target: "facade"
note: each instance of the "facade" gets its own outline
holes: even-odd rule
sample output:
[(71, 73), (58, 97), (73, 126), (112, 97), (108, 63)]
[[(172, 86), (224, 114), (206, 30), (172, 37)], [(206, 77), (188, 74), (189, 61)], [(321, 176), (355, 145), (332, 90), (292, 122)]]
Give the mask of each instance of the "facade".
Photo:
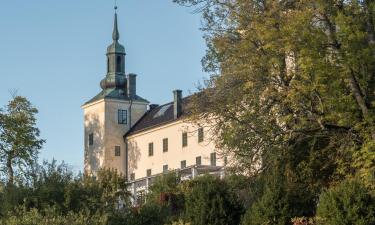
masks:
[(190, 123), (187, 119), (189, 115), (187, 108), (190, 98), (182, 98), (182, 92), (178, 90), (173, 91), (173, 101), (163, 105), (150, 104), (147, 100), (137, 95), (136, 74), (126, 74), (125, 67), (125, 49), (119, 42), (119, 34), (117, 22), (117, 13), (115, 13), (113, 36), (113, 42), (107, 49), (107, 74), (100, 84), (102, 91), (82, 106), (84, 113), (84, 135), (85, 173), (95, 176), (99, 168), (112, 168), (127, 176), (134, 196), (138, 196), (138, 200), (142, 198), (156, 176), (171, 171), (179, 171), (183, 179), (188, 179), (203, 173), (213, 173), (223, 175), (223, 167), (226, 163), (224, 158), (220, 158), (216, 151), (214, 144), (211, 140), (212, 134), (204, 128), (204, 124), (198, 125)]

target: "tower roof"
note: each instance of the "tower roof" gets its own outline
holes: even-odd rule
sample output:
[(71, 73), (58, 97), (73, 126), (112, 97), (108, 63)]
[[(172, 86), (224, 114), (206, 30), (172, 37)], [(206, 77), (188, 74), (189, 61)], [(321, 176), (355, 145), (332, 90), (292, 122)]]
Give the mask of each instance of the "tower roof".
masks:
[(116, 53), (121, 54), (125, 54), (125, 50), (124, 46), (119, 43), (120, 34), (119, 34), (117, 18), (117, 14), (116, 9), (117, 11), (117, 6), (115, 7), (114, 24), (112, 36), (113, 42), (107, 49), (107, 54)]
[[(107, 49), (107, 73), (104, 79), (100, 83), (101, 88), (102, 86), (102, 91), (93, 98), (85, 103), (83, 104), (86, 105), (95, 102), (102, 99), (108, 99), (129, 100), (136, 101), (142, 103), (149, 103), (147, 100), (135, 94), (133, 95), (129, 95), (128, 91), (131, 88), (127, 87), (135, 84), (128, 83), (128, 78), (125, 73), (125, 50), (124, 46), (119, 43), (120, 34), (118, 28), (117, 11), (117, 5), (115, 8), (114, 20), (114, 24), (112, 36), (113, 41), (111, 45)], [(133, 88), (135, 91), (135, 86)], [(130, 74), (127, 76), (131, 76)]]

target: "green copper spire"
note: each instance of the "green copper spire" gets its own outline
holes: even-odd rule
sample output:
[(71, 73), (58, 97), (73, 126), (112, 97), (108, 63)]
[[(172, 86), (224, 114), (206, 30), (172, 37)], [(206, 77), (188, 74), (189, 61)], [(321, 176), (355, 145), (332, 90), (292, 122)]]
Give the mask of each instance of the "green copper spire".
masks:
[(119, 42), (120, 35), (119, 32), (118, 27), (117, 10), (117, 6), (115, 6), (114, 24), (112, 36), (113, 42), (107, 49), (107, 54), (115, 53), (118, 54), (125, 54), (125, 49)]
[(119, 43), (119, 39), (120, 37), (118, 29), (117, 6), (115, 3), (114, 26), (112, 36), (113, 42), (107, 47), (107, 71), (105, 77), (101, 80), (100, 84), (102, 91), (89, 101), (85, 103), (85, 105), (103, 99), (133, 100), (138, 102), (142, 102), (148, 104), (149, 102), (136, 94), (136, 83), (134, 74), (130, 74), (126, 77), (125, 66), (125, 57), (126, 55), (124, 46)]
[(119, 43), (119, 37), (120, 37), (118, 29), (117, 10), (117, 6), (115, 6), (114, 25), (112, 37), (113, 41), (111, 45), (107, 49), (107, 73), (105, 78), (101, 82), (101, 86), (103, 90), (116, 89), (124, 91), (126, 86), (125, 65), (125, 55), (126, 55), (124, 46)]
[(114, 23), (114, 27), (112, 37), (114, 42), (117, 42), (118, 41), (120, 36), (119, 33), (118, 29), (117, 16), (117, 6), (115, 6), (115, 14)]

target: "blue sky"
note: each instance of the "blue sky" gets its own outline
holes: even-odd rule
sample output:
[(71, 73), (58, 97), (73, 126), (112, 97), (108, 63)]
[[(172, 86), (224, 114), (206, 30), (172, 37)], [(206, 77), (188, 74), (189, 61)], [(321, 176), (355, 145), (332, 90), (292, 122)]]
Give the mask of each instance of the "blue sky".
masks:
[[(49, 160), (53, 158), (70, 164), (76, 172), (83, 169), (83, 114), (80, 106), (100, 91), (99, 82), (105, 75), (106, 67), (105, 48), (110, 44), (113, 22), (113, 0), (69, 0), (59, 1), (36, 0), (30, 1), (20, 0), (0, 1), (0, 106), (5, 106), (11, 97), (10, 91), (16, 90), (19, 95), (25, 96), (39, 109), (38, 122), (42, 137), (47, 141), (41, 151), (40, 158)], [(172, 100), (172, 90), (181, 89), (185, 95), (196, 90), (197, 83), (205, 77), (200, 61), (204, 55), (206, 47), (200, 29), (200, 15), (192, 14), (192, 9), (182, 7), (175, 4), (170, 0), (118, 0), (120, 42), (126, 47), (126, 72), (137, 74), (137, 93), (151, 102), (161, 104)]]

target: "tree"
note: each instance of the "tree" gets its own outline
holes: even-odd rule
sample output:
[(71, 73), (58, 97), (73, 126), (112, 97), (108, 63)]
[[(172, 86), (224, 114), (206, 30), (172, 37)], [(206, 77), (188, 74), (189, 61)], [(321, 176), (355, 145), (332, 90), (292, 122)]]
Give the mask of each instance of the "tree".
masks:
[(13, 185), (16, 177), (21, 179), (23, 176), (27, 176), (31, 168), (36, 162), (39, 150), (41, 149), (44, 140), (39, 138), (40, 134), (39, 130), (36, 126), (36, 120), (35, 116), (38, 111), (26, 98), (19, 96), (15, 96), (4, 109), (0, 111), (0, 171), (4, 173), (7, 177), (8, 184)]
[(191, 222), (192, 225), (199, 225), (203, 224), (212, 225), (216, 225), (239, 224), (243, 209), (235, 193), (231, 192), (229, 187), (224, 180), (208, 175), (207, 175), (193, 179), (187, 183), (187, 190), (185, 200), (185, 214), (188, 222)]
[(367, 188), (358, 180), (346, 180), (329, 189), (321, 194), (317, 212), (319, 224), (333, 225), (354, 224), (360, 225), (371, 224), (375, 224), (375, 199)]
[(321, 151), (320, 157), (327, 157), (326, 153), (330, 154), (330, 163), (332, 181), (360, 172), (367, 185), (374, 183), (375, 102), (375, 43), (374, 39), (375, 3), (371, 1), (284, 0), (280, 1), (250, 0), (174, 0), (180, 4), (194, 6), (203, 14), (203, 27), (208, 48), (207, 53), (202, 61), (205, 70), (212, 74), (198, 94), (194, 95), (191, 107), (194, 121), (211, 121), (213, 133), (218, 134), (217, 143), (227, 153), (232, 154), (241, 170), (251, 174), (256, 174), (266, 169), (276, 160), (282, 159), (294, 144), (302, 140), (310, 140), (313, 145), (308, 153)]

